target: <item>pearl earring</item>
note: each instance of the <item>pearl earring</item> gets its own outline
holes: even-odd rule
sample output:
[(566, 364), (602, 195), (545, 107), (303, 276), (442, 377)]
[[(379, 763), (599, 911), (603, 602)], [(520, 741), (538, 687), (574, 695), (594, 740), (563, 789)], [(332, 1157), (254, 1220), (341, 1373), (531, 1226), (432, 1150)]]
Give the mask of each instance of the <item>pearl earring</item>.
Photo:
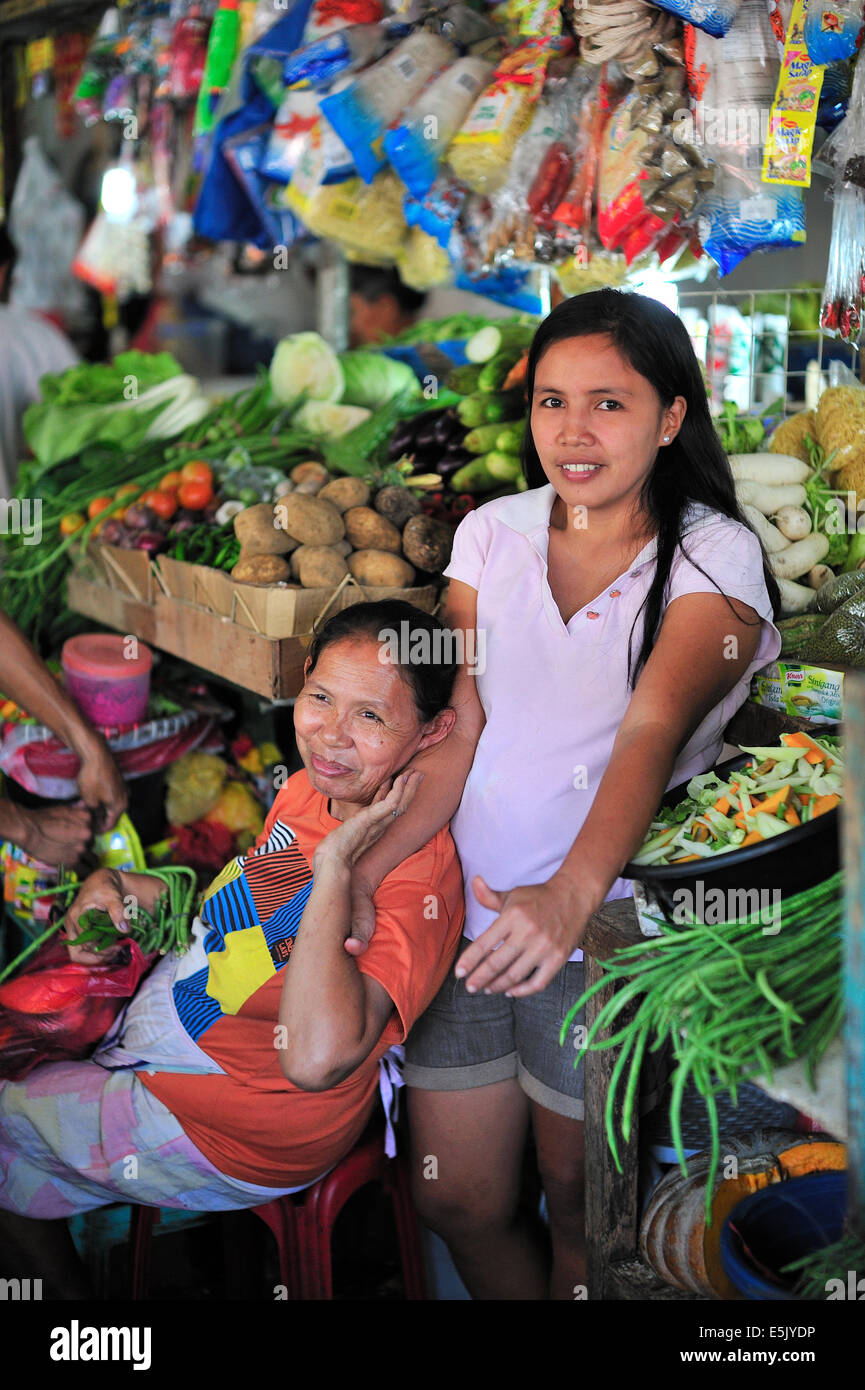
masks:
[(662, 438), (665, 443), (669, 442), (671, 436), (667, 435), (666, 435)]

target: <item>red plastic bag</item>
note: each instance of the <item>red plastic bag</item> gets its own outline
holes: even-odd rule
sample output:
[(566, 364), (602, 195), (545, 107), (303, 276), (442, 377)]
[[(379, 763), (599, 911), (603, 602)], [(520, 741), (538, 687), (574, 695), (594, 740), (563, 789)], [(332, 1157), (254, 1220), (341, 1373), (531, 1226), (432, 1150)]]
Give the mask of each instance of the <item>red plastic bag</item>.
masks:
[(54, 939), (25, 964), (17, 975), (0, 987), (0, 1079), (19, 1080), (43, 1061), (74, 1060), (85, 1058), (106, 1033), (126, 1000), (131, 997), (156, 956), (145, 956), (135, 940), (124, 942), (124, 957), (108, 965), (83, 965), (70, 960), (65, 944)]

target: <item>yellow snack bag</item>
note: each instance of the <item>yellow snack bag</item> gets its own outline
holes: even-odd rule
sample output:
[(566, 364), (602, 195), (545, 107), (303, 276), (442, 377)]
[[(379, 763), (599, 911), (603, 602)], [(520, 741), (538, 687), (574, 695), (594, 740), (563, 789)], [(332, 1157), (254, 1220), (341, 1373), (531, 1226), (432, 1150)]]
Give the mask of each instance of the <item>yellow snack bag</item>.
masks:
[(811, 158), (819, 100), (825, 69), (812, 63), (805, 43), (804, 26), (809, 0), (796, 0), (792, 12), (764, 148), (763, 182), (808, 187), (811, 181)]

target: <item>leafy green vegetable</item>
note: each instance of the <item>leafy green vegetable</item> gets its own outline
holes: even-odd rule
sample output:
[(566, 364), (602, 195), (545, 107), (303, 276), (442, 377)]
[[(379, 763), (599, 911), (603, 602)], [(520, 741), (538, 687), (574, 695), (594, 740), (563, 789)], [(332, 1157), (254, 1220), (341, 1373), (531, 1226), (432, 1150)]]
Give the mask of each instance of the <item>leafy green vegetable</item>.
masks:
[(827, 535), (831, 544), (823, 562), (834, 569), (844, 566), (850, 547), (851, 538), (841, 526), (841, 520), (845, 515), (844, 510), (837, 500), (841, 495), (825, 481), (825, 472), (831, 464), (834, 452), (827, 457), (824, 450), (810, 435), (806, 434), (804, 440), (813, 472), (805, 484), (806, 494), (806, 507), (812, 517), (813, 530)]
[(152, 387), (182, 373), (183, 368), (169, 352), (150, 354), (132, 350), (117, 355), (111, 364), (81, 364), (71, 367), (61, 374), (46, 374), (40, 381), (41, 401), (46, 404), (61, 405), (83, 404), (87, 405), (114, 404), (128, 398), (132, 385), (139, 396)]
[(765, 430), (760, 419), (740, 416), (735, 401), (725, 401), (719, 415), (715, 421), (715, 427), (721, 439), (722, 445), (727, 454), (751, 453), (757, 451), (765, 438)]
[(440, 319), (430, 319), (420, 320), (397, 336), (384, 340), (384, 345), (407, 345), (428, 342), (439, 342), (468, 339), (472, 334), (494, 322), (497, 327), (509, 323), (518, 323), (536, 326), (540, 320), (534, 316), (526, 314), (492, 320), (486, 315), (474, 315), (460, 313)]
[(341, 354), (340, 359), (344, 380), (344, 389), (341, 398), (342, 404), (377, 409), (399, 395), (420, 395), (421, 388), (413, 370), (406, 363), (393, 359), (378, 351), (358, 350)]
[(343, 391), (343, 376), (339, 358), (331, 346), (317, 332), (302, 332), (284, 337), (277, 345), (270, 364), (270, 385), (276, 401), (286, 405), (299, 405), (303, 399), (331, 402), (339, 402)]

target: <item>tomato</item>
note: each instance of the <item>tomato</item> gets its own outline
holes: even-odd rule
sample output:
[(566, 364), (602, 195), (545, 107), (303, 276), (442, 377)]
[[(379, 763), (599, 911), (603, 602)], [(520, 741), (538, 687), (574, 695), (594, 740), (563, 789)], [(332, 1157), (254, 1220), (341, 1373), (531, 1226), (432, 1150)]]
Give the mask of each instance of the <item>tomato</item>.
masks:
[(115, 500), (125, 496), (133, 497), (138, 495), (141, 489), (139, 485), (132, 483), (127, 483), (118, 488), (115, 494)]
[(162, 491), (175, 491), (180, 485), (183, 480), (180, 471), (174, 470), (164, 475), (157, 485), (157, 490)]
[(196, 511), (204, 509), (213, 499), (213, 491), (209, 481), (186, 481), (181, 486), (178, 493), (180, 506), (188, 510)]
[(181, 472), (182, 483), (205, 483), (212, 485), (212, 472), (208, 464), (202, 460), (192, 460), (182, 466)]
[(74, 534), (83, 528), (86, 523), (85, 517), (79, 513), (69, 513), (62, 518), (60, 524), (60, 532), (62, 536), (66, 537)]
[(111, 506), (114, 499), (107, 496), (101, 496), (95, 498), (89, 503), (87, 515), (92, 520)]
[(162, 519), (169, 520), (173, 517), (178, 507), (177, 495), (173, 492), (156, 489), (146, 492), (140, 499), (140, 505), (148, 506)]

